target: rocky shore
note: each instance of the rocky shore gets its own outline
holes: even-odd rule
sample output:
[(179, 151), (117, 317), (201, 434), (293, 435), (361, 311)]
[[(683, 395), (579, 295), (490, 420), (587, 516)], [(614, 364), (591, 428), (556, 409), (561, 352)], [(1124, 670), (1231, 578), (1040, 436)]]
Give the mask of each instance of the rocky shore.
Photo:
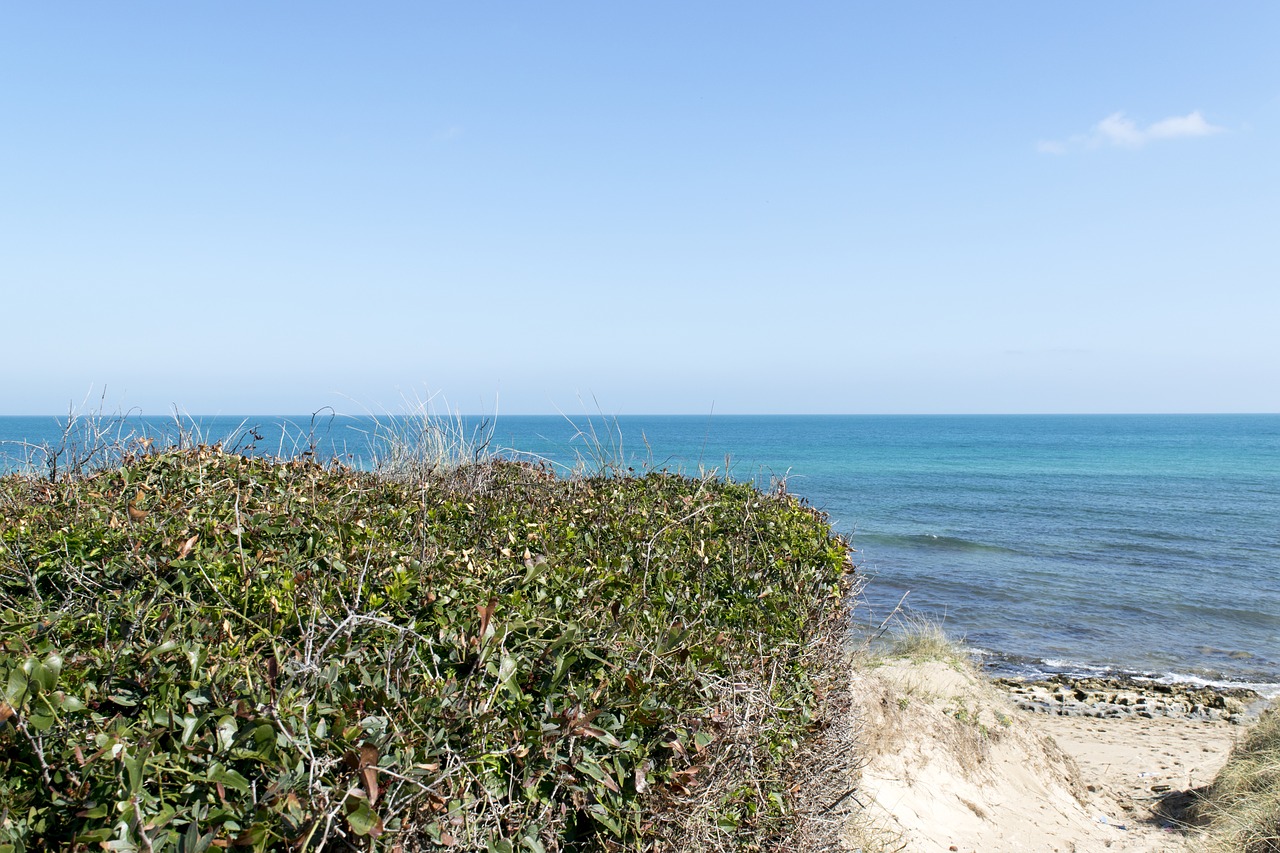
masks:
[(1266, 698), (1251, 689), (1199, 687), (1185, 684), (1169, 684), (1132, 678), (1075, 678), (1056, 676), (1045, 680), (1027, 681), (1008, 678), (993, 679), (994, 683), (1008, 692), (1015, 705), (1021, 710), (1058, 716), (1104, 718), (1167, 718), (1215, 722), (1222, 721), (1239, 724), (1253, 719), (1267, 703)]

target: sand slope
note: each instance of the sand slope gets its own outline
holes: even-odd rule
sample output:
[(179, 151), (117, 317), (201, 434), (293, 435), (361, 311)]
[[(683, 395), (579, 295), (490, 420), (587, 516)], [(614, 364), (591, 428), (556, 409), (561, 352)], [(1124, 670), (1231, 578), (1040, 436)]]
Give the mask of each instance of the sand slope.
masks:
[(1153, 810), (1162, 795), (1206, 784), (1225, 760), (1239, 727), (1223, 722), (1133, 718), (1112, 720), (1051, 716), (1018, 710), (1009, 697), (963, 664), (895, 661), (854, 670), (854, 700), (862, 765), (857, 797), (864, 808), (849, 823), (848, 847), (868, 851), (1012, 851), (1179, 851), (1192, 849), (1189, 838)]

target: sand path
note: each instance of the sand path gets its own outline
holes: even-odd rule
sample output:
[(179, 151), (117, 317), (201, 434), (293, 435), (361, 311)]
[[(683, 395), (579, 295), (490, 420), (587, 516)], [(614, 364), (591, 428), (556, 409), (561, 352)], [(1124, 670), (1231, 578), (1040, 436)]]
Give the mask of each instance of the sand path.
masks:
[(1160, 811), (1187, 802), (1177, 794), (1209, 783), (1245, 727), (1226, 722), (1156, 717), (1112, 719), (1052, 716), (1018, 709), (1009, 695), (962, 665), (936, 661), (920, 663), (898, 661), (861, 669), (854, 676), (855, 711), (860, 721), (859, 741), (867, 760), (858, 783), (861, 808), (850, 823), (848, 846), (852, 850), (986, 853), (1128, 851), (1147, 853), (1193, 851), (1193, 840)]
[(1054, 739), (1075, 761), (1091, 790), (1123, 807), (1127, 830), (1139, 836), (1150, 836), (1155, 829), (1164, 846), (1150, 849), (1181, 849), (1170, 844), (1170, 813), (1187, 803), (1185, 793), (1210, 784), (1245, 727), (1225, 722), (1159, 718), (1153, 719), (1134, 718), (1109, 720), (1029, 714), (1031, 724)]

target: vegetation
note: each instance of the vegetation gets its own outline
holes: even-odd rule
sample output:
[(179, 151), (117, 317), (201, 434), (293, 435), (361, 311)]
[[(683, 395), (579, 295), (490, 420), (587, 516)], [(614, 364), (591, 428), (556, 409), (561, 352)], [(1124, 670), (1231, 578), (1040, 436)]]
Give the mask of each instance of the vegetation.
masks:
[(1280, 712), (1272, 710), (1264, 713), (1256, 724), (1235, 748), (1203, 799), (1194, 809), (1194, 817), (1206, 822), (1204, 833), (1209, 850), (1236, 853), (1277, 853), (1280, 849)]
[(875, 648), (883, 658), (904, 658), (916, 663), (931, 661), (941, 661), (958, 668), (968, 668), (972, 666), (971, 658), (962, 645), (948, 637), (940, 621), (920, 613), (908, 613), (894, 624), (894, 630), (885, 638), (875, 644)]
[(849, 552), (819, 514), (786, 494), (763, 494), (749, 485), (663, 473), (557, 478), (542, 467), (488, 458), (442, 468), (399, 457), (392, 477), (306, 461), (263, 460), (200, 445), (123, 455), (103, 471), (0, 478), (0, 851), (87, 849), (196, 853), (212, 848), (542, 851), (759, 849), (794, 829), (796, 808), (788, 777), (818, 716), (808, 657), (814, 640), (841, 625)]

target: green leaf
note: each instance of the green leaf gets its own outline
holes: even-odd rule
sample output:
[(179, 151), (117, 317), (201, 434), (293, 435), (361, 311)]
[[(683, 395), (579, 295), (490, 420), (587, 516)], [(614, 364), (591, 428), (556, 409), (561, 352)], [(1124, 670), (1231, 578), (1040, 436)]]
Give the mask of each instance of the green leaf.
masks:
[[(74, 836), (74, 841), (79, 844), (92, 845), (99, 845), (111, 838), (112, 829), (108, 827), (94, 829)], [(87, 815), (91, 817), (106, 817), (106, 811), (104, 807), (102, 815)]]
[(181, 742), (184, 746), (188, 744), (197, 727), (201, 725), (207, 720), (209, 715), (203, 715), (199, 717), (187, 715), (182, 718), (183, 728), (181, 738)]
[(146, 779), (147, 754), (151, 752), (151, 748), (138, 745), (130, 756), (124, 760), (124, 767), (129, 773), (129, 793), (132, 797), (142, 790), (142, 784)]
[(32, 713), (28, 716), (26, 721), (29, 728), (37, 732), (44, 732), (52, 728), (56, 718), (50, 714), (44, 711), (40, 711)]
[(181, 853), (205, 853), (211, 845), (214, 838), (213, 832), (200, 834), (197, 822), (193, 820), (189, 823), (181, 845)]
[(177, 648), (179, 644), (176, 640), (170, 639), (150, 649), (144, 654), (144, 658), (151, 658), (157, 655), (164, 654)]
[(217, 723), (217, 740), (219, 753), (230, 748), (238, 731), (238, 724), (234, 716), (228, 714), (223, 716)]
[(6, 688), (6, 697), (9, 704), (16, 709), (20, 709), (26, 697), (28, 686), (28, 676), (21, 668), (15, 668), (10, 670)]
[[(106, 817), (109, 813), (109, 806), (105, 803), (89, 803), (83, 813), (84, 816), (91, 819), (101, 819)], [(108, 829), (107, 834), (104, 838), (109, 837), (110, 833)]]
[(166, 802), (161, 804), (158, 811), (148, 819), (148, 826), (158, 828), (165, 826), (177, 816), (177, 812), (174, 805)]
[(498, 673), (498, 681), (514, 698), (520, 698), (523, 694), (519, 687), (516, 677), (517, 671), (517, 664), (514, 656), (503, 653)]
[(254, 752), (263, 759), (268, 759), (275, 753), (277, 738), (275, 730), (270, 724), (262, 723), (253, 729), (251, 736), (254, 743)]
[(86, 707), (85, 703), (77, 696), (57, 693), (57, 702), (59, 707), (66, 712), (73, 713), (83, 711)]
[(207, 777), (210, 781), (220, 783), (227, 787), (243, 792), (249, 792), (251, 783), (242, 775), (233, 769), (227, 768), (220, 763), (214, 762), (207, 772)]
[[(349, 797), (348, 802), (347, 820), (352, 832), (359, 836), (377, 837), (385, 830), (381, 819), (371, 807), (366, 798)], [(354, 808), (350, 805), (354, 803)]]
[(598, 803), (588, 806), (588, 812), (592, 818), (610, 830), (616, 837), (621, 837), (623, 833), (621, 825), (613, 816), (609, 814), (605, 807)]

